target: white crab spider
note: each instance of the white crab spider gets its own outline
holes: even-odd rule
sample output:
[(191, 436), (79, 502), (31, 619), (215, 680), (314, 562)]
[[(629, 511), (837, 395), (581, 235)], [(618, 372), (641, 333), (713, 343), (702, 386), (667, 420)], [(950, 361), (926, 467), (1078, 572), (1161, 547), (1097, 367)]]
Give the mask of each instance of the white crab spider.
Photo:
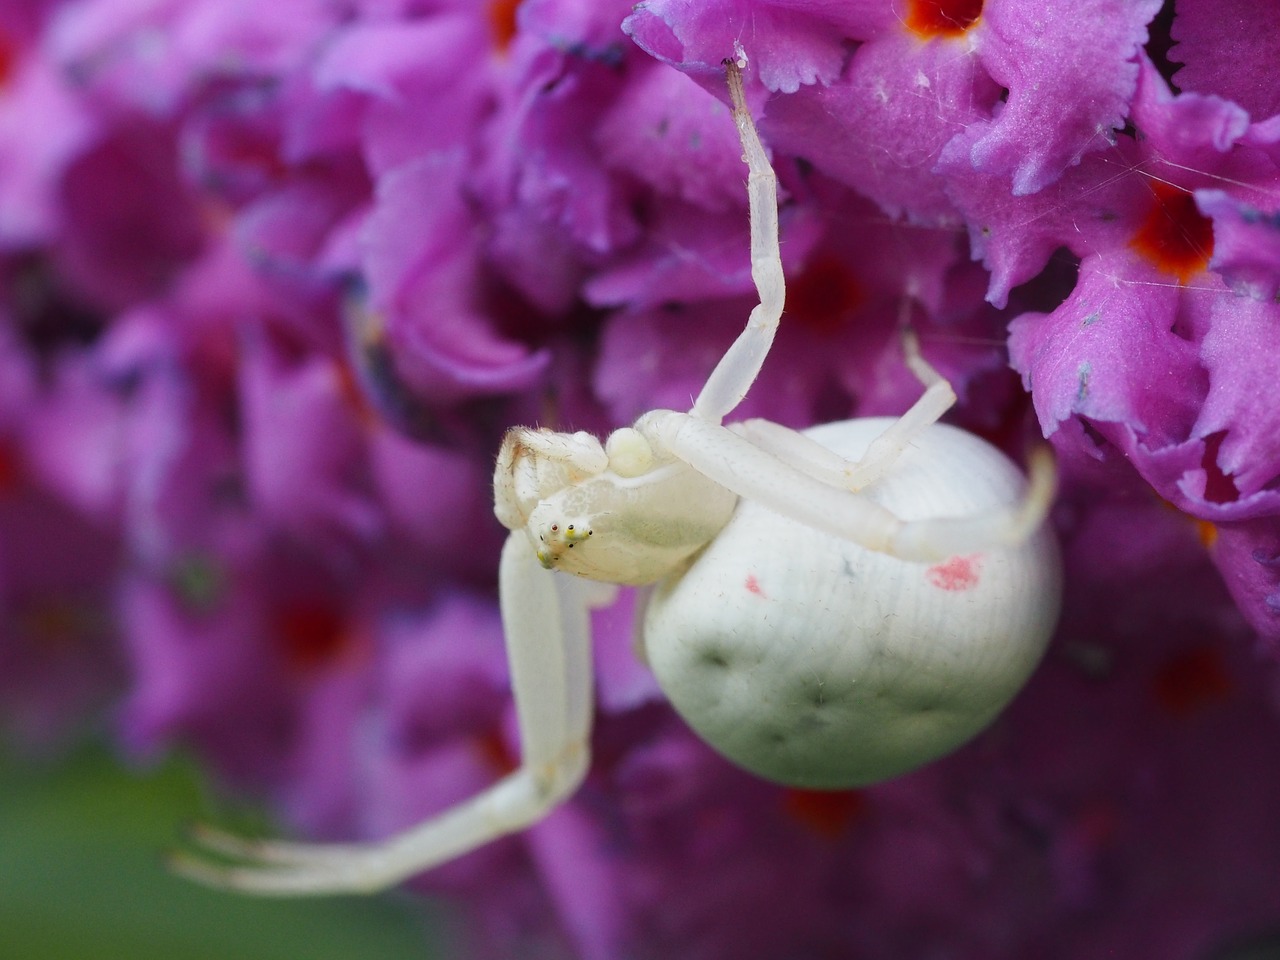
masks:
[(593, 706), (588, 610), (611, 600), (618, 584), (656, 584), (643, 620), (642, 649), (675, 707), (713, 747), (763, 776), (802, 786), (843, 787), (885, 779), (950, 751), (982, 729), (1017, 691), (1038, 661), (1056, 619), (1060, 584), (1056, 547), (1042, 523), (1052, 497), (1053, 467), (1045, 455), (1033, 460), (1031, 484), (1005, 456), (975, 436), (935, 422), (955, 401), (954, 392), (906, 336), (907, 360), (926, 390), (902, 418), (853, 420), (798, 433), (761, 420), (722, 426), (758, 375), (783, 310), (784, 280), (779, 254), (775, 176), (746, 108), (739, 64), (726, 62), (736, 121), (749, 170), (752, 275), (761, 299), (743, 331), (715, 368), (689, 413), (654, 410), (601, 443), (590, 435), (517, 428), (506, 436), (495, 470), (495, 513), (510, 531), (500, 562), (501, 605), (521, 741), (521, 767), (483, 792), (397, 836), (373, 843), (322, 845), (246, 841), (205, 829), (195, 838), (208, 852), (243, 862), (227, 866), (193, 854), (178, 855), (176, 870), (209, 884), (262, 893), (325, 893), (381, 889), (539, 820), (575, 790), (587, 772)]

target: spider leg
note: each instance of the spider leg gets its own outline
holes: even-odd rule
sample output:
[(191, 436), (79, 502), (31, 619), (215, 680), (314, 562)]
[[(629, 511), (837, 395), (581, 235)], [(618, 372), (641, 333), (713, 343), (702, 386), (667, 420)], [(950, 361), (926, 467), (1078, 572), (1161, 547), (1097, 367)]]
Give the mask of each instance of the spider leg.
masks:
[(858, 465), (796, 430), (763, 418), (754, 418), (725, 426), (730, 430), (785, 463), (813, 478), (836, 488), (847, 488), (849, 475)]
[(638, 661), (647, 667), (649, 662), (643, 627), (647, 610), (654, 591), (653, 584), (636, 588), (632, 620), (632, 652)]
[[(592, 701), (589, 608), (605, 598), (594, 583), (583, 586), (574, 578), (554, 575), (539, 565), (523, 531), (508, 536), (500, 565), (501, 605), (521, 740), (521, 767), (481, 793), (395, 836), (377, 842), (333, 845), (241, 840), (216, 831), (200, 830), (192, 835), (195, 851), (176, 854), (171, 865), (178, 873), (209, 885), (255, 893), (289, 895), (364, 892), (385, 888), (509, 833), (521, 830), (542, 818), (578, 786), (588, 767)], [(230, 858), (240, 862), (227, 865), (215, 858)]]
[(753, 419), (732, 425), (730, 429), (800, 470), (830, 485), (856, 492), (869, 486), (885, 474), (921, 432), (936, 422), (957, 401), (953, 387), (920, 355), (918, 338), (910, 327), (903, 327), (903, 336), (906, 364), (927, 389), (916, 402), (871, 442), (864, 454), (856, 461), (847, 460), (815, 441), (794, 430), (764, 419)]
[(968, 517), (946, 517), (925, 519), (902, 523), (887, 552), (905, 559), (943, 559), (995, 546), (1017, 544), (1029, 538), (1044, 522), (1053, 503), (1057, 485), (1056, 464), (1050, 447), (1042, 445), (1032, 449), (1028, 456), (1028, 484), (1019, 502), (1004, 508), (984, 512)]
[(771, 347), (783, 309), (785, 285), (779, 245), (776, 177), (746, 105), (740, 67), (730, 60), (726, 66), (734, 117), (748, 167), (748, 191), (750, 218), (751, 272), (761, 302), (750, 313), (746, 326), (715, 367), (692, 407), (691, 414), (717, 424), (738, 405), (756, 378)]
[(909, 326), (904, 326), (902, 330), (905, 363), (925, 387), (925, 391), (910, 408), (869, 445), (866, 451), (853, 468), (848, 471), (847, 486), (852, 490), (860, 490), (873, 483), (886, 473), (919, 433), (939, 420), (956, 402), (956, 395), (951, 385), (921, 354), (918, 337)]
[(741, 496), (757, 502), (779, 514), (823, 532), (855, 542), (868, 549), (908, 560), (931, 562), (1024, 540), (1040, 526), (1052, 503), (1057, 478), (1052, 456), (1046, 448), (1038, 449), (1030, 459), (1030, 481), (1021, 502), (966, 517), (945, 517), (905, 521), (865, 496), (831, 484), (763, 449), (731, 428), (672, 411), (656, 411), (640, 422), (656, 444), (704, 475)]

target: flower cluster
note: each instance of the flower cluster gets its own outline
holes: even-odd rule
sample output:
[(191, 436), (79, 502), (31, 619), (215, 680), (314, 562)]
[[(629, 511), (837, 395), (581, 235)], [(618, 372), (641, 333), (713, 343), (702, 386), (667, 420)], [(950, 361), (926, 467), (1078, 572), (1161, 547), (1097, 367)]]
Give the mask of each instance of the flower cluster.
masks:
[(502, 532), (491, 514), (490, 469), (504, 428), (519, 422), (600, 432), (656, 407), (685, 408), (753, 306), (743, 173), (720, 61), (745, 51), (749, 99), (780, 176), (788, 312), (764, 372), (738, 413), (793, 425), (901, 411), (918, 393), (895, 334), (904, 317), (962, 398), (953, 419), (1015, 453), (1035, 434), (1054, 444), (1064, 480), (1056, 522), (1067, 558), (1066, 614), (1048, 661), (1010, 712), (974, 744), (921, 772), (863, 791), (817, 794), (761, 783), (732, 768), (683, 728), (631, 651), (629, 599), (597, 615), (597, 759), (581, 792), (542, 824), (427, 874), (416, 883), (461, 905), (474, 955), (616, 957), (1217, 957), (1280, 923), (1280, 723), (1274, 662), (1280, 647), (1280, 304), (1280, 34), (1256, 0), (1084, 0), (705, 0), (232, 0), (33, 0), (0, 9), (0, 720), (18, 743), (52, 744), (89, 718), (104, 718), (135, 760), (182, 743), (198, 752), (229, 786), (263, 795), (297, 831), (318, 838), (385, 836), (475, 792), (510, 768), (517, 748), (494, 588)]

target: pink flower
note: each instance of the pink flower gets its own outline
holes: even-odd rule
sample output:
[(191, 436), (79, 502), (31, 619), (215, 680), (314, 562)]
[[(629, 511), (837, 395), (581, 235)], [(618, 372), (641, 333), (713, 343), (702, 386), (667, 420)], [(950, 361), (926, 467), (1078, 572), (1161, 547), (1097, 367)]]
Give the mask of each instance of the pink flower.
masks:
[(963, 401), (951, 418), (1015, 453), (1041, 433), (1057, 450), (1063, 482), (1055, 516), (1068, 568), (1066, 614), (1044, 667), (997, 725), (953, 756), (893, 782), (829, 795), (784, 789), (739, 772), (680, 723), (632, 649), (633, 594), (594, 616), (598, 702), (593, 767), (578, 794), (542, 823), (419, 877), (412, 885), (458, 904), (474, 956), (903, 958), (1209, 958), (1276, 927), (1280, 845), (1276, 651), (1280, 638), (1280, 417), (1272, 395), (1280, 346), (1280, 104), (1273, 31), (1254, 4), (1105, 0), (1050, 6), (1007, 0), (648, 0), (340, 0), (66, 0), (0, 15), (0, 719), (19, 742), (44, 745), (105, 716), (134, 757), (187, 744), (230, 785), (266, 799), (304, 836), (363, 840), (396, 832), (479, 790), (509, 769), (519, 751), (494, 590), (500, 541), (489, 485), (501, 432), (514, 423), (604, 431), (655, 407), (686, 408), (753, 305), (741, 150), (726, 108), (721, 60), (745, 53), (749, 98), (779, 174), (788, 306), (772, 357), (738, 413), (794, 425), (903, 411), (920, 389), (902, 364), (897, 328), (908, 320)]

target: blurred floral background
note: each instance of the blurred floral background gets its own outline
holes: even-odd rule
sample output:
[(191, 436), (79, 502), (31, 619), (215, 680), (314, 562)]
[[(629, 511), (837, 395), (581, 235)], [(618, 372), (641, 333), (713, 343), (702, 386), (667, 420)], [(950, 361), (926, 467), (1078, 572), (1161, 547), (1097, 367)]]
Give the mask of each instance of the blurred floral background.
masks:
[[(0, 716), (9, 762), (0, 781), (0, 938), (29, 936), (50, 909), (107, 931), (131, 909), (280, 938), (304, 956), (303, 932), (342, 955), (435, 956), (417, 915), (429, 902), (450, 916), (452, 956), (578, 958), (1245, 958), (1280, 952), (1280, 305), (1280, 33), (1264, 0), (648, 0), (9, 0), (0, 7)], [(896, 323), (905, 312), (962, 401), (949, 418), (1017, 455), (1046, 435), (1064, 475), (1054, 519), (1067, 557), (1066, 612), (1045, 664), (1005, 716), (966, 749), (913, 775), (858, 791), (813, 794), (760, 783), (720, 759), (682, 727), (630, 650), (630, 598), (597, 616), (598, 712), (593, 771), (572, 801), (537, 827), (426, 874), (394, 901), (262, 905), (196, 890), (106, 908), (87, 891), (165, 883), (157, 857), (182, 819), (259, 805), (277, 830), (323, 839), (384, 836), (474, 792), (513, 766), (516, 744), (494, 584), (502, 532), (491, 513), (491, 462), (507, 425), (604, 431), (655, 407), (685, 408), (752, 306), (743, 168), (719, 64), (739, 43), (748, 56), (748, 97), (780, 176), (788, 303), (776, 349), (739, 414), (797, 425), (904, 410), (920, 389), (902, 366)], [(172, 957), (214, 956), (149, 934)], [(132, 872), (83, 885), (106, 860)], [(338, 929), (376, 931), (346, 953)], [(38, 883), (37, 863), (70, 879)]]

